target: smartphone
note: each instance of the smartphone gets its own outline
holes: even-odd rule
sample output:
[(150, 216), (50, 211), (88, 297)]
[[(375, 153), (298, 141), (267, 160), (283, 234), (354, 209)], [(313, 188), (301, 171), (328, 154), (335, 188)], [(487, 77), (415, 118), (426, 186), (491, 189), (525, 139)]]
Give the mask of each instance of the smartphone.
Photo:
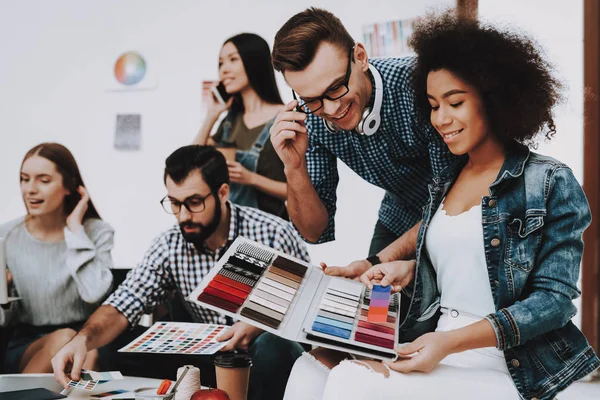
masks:
[(218, 101), (223, 104), (227, 103), (231, 96), (226, 90), (222, 82), (218, 82), (220, 83), (216, 86), (213, 86), (212, 91), (213, 94), (217, 100)]

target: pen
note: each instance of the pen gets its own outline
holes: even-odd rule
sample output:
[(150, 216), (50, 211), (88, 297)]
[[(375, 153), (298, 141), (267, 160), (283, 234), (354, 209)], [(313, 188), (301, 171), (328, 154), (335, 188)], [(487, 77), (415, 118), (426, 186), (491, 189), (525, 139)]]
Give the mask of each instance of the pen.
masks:
[(173, 393), (181, 382), (189, 369), (189, 366), (186, 366), (182, 372), (181, 376), (178, 378), (175, 384), (172, 388), (172, 389), (167, 392), (169, 393)]

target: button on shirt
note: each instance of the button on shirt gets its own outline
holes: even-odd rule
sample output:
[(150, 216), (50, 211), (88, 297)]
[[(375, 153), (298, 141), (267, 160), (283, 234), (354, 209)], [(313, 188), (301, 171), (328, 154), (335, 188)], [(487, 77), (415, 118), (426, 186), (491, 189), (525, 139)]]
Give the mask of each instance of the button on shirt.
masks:
[[(125, 280), (103, 304), (113, 306), (128, 319), (132, 327), (136, 326), (141, 316), (152, 311), (156, 306), (166, 301), (170, 293), (177, 291), (186, 298), (197, 287), (226, 250), (227, 246), (220, 248), (215, 254), (205, 247), (200, 251), (191, 243), (185, 240), (177, 224), (154, 240), (141, 263), (129, 272)], [(291, 256), (309, 262), (309, 257), (306, 247), (290, 223), (272, 215), (253, 208), (238, 206), (228, 202), (231, 214), (228, 244), (232, 243), (239, 235), (275, 249)], [(224, 315), (186, 301), (186, 305), (195, 322), (222, 324), (229, 322)]]
[(452, 162), (453, 157), (439, 135), (428, 122), (425, 127), (418, 124), (415, 117), (414, 92), (409, 81), (414, 64), (414, 57), (400, 58), (374, 59), (370, 63), (381, 73), (384, 89), (381, 112), (381, 124), (377, 132), (371, 136), (361, 135), (353, 131), (327, 132), (322, 119), (311, 113), (305, 122), (309, 132), (309, 143), (306, 156), (308, 172), (312, 182), (328, 213), (328, 225), (318, 242), (327, 242), (335, 239), (334, 219), (336, 210), (336, 191), (339, 180), (336, 159), (340, 159), (366, 181), (387, 190), (379, 211), (379, 220), (389, 229), (399, 236), (420, 221), (422, 209), (428, 198), (427, 186), (432, 178), (432, 173), (436, 174)]

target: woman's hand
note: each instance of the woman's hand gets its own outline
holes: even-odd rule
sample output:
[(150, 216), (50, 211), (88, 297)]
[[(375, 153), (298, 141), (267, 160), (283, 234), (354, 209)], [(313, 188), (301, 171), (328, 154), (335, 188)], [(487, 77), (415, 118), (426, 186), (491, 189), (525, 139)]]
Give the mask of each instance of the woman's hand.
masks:
[(383, 361), (394, 371), (405, 373), (416, 371), (423, 372), (430, 372), (438, 365), (440, 361), (453, 352), (453, 345), (446, 332), (433, 332), (422, 335), (412, 342), (396, 349), (399, 357), (395, 362)]
[(83, 228), (82, 221), (83, 223), (83, 217), (88, 208), (90, 197), (88, 191), (82, 186), (77, 187), (77, 191), (81, 196), (80, 200), (71, 213), (67, 218), (66, 224), (69, 230), (74, 233), (78, 231)]
[(230, 108), (233, 102), (234, 97), (232, 96), (226, 103), (222, 103), (217, 100), (211, 90), (211, 94), (209, 97), (209, 102), (207, 106), (207, 117), (215, 119), (219, 117), (221, 113), (222, 113)]
[(413, 280), (416, 264), (415, 260), (406, 261), (404, 260), (378, 264), (374, 266), (361, 275), (360, 279), (365, 285), (371, 289), (373, 288), (373, 283), (377, 283), (383, 286), (392, 285), (392, 293), (399, 292)]
[(362, 274), (364, 273), (372, 267), (371, 263), (365, 259), (351, 262), (351, 263), (344, 267), (336, 266), (329, 266), (325, 263), (321, 261), (320, 265), (323, 271), (326, 275), (343, 277), (355, 280), (359, 280)]
[(244, 167), (241, 163), (233, 161), (228, 161), (227, 163), (229, 171), (229, 177), (231, 182), (240, 184), (245, 185), (253, 186), (255, 184), (255, 180), (256, 174), (250, 171)]

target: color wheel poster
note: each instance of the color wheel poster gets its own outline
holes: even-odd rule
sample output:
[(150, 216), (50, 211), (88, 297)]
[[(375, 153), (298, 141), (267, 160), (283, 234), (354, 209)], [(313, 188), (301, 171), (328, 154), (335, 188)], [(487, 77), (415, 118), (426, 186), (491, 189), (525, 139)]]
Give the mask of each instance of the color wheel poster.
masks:
[(105, 73), (107, 77), (107, 90), (112, 91), (126, 91), (151, 90), (157, 88), (157, 74), (155, 62), (147, 51), (133, 50), (124, 50), (119, 52), (115, 52), (109, 59), (105, 69)]

